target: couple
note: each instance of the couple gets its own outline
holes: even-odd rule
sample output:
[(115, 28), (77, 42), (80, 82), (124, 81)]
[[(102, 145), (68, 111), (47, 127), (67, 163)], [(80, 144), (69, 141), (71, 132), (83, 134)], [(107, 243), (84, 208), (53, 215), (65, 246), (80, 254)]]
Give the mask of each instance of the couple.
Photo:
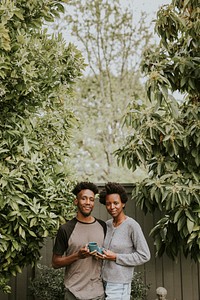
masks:
[[(74, 300), (78, 299), (87, 300), (129, 300), (131, 291), (131, 283), (133, 275), (134, 267), (142, 264), (146, 262), (150, 259), (150, 252), (142, 231), (139, 224), (133, 219), (125, 215), (123, 210), (128, 199), (126, 192), (123, 186), (117, 183), (107, 183), (99, 195), (99, 201), (106, 206), (107, 211), (113, 218), (105, 223), (101, 220), (94, 218), (91, 214), (94, 207), (95, 195), (99, 193), (96, 185), (90, 182), (79, 182), (72, 191), (76, 198), (74, 202), (77, 207), (77, 216), (60, 227), (57, 234), (53, 250), (52, 265), (55, 268), (65, 267), (65, 285), (66, 289), (65, 300)], [(101, 247), (105, 248), (102, 255), (96, 257), (90, 253), (87, 244), (94, 241)]]

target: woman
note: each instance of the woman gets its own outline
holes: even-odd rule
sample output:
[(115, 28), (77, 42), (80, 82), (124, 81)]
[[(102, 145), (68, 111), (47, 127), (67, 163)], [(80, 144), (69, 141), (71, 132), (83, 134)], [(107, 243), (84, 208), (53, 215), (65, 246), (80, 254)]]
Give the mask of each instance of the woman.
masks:
[(150, 258), (150, 254), (148, 246), (140, 226), (135, 220), (125, 215), (124, 210), (123, 210), (128, 199), (126, 192), (123, 186), (117, 183), (110, 183), (112, 182), (106, 184), (104, 189), (100, 192), (99, 199), (100, 203), (104, 204), (108, 212), (113, 218), (107, 221), (107, 232), (103, 246), (105, 249), (103, 252), (103, 257), (104, 261), (102, 271), (102, 277), (105, 284), (105, 292), (106, 296), (105, 299), (110, 300), (130, 300), (131, 294), (131, 284), (133, 276), (134, 267), (146, 263)]

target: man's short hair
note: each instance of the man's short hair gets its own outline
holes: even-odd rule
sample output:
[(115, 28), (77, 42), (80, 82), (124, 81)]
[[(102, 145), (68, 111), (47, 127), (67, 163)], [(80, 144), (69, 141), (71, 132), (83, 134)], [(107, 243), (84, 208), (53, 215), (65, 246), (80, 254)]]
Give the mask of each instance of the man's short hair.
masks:
[(72, 193), (77, 196), (80, 191), (83, 190), (87, 189), (92, 191), (95, 195), (98, 193), (98, 188), (94, 183), (88, 182), (84, 181), (86, 182), (81, 182), (77, 183), (75, 187), (73, 188)]
[(99, 202), (105, 205), (106, 203), (106, 196), (112, 194), (118, 194), (120, 197), (122, 203), (126, 203), (128, 201), (128, 197), (125, 189), (121, 184), (113, 182), (108, 182), (105, 186), (105, 188), (100, 192), (99, 197)]

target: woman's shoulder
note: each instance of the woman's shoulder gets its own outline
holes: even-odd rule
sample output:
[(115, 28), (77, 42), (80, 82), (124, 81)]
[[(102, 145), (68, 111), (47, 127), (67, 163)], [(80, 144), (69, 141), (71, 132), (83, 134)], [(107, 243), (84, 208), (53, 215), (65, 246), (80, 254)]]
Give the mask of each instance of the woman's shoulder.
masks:
[(131, 217), (127, 216), (127, 224), (129, 224), (131, 226), (137, 226), (135, 227), (139, 226), (140, 227), (139, 223), (134, 219)]
[(111, 226), (113, 222), (113, 219), (110, 219), (106, 221), (106, 225), (109, 226)]

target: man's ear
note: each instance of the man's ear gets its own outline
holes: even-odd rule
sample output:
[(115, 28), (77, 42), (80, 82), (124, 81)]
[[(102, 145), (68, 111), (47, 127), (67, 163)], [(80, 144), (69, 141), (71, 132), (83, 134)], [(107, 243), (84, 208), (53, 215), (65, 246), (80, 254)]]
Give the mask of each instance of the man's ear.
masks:
[(74, 200), (74, 205), (77, 205), (78, 203), (78, 199), (76, 197)]

